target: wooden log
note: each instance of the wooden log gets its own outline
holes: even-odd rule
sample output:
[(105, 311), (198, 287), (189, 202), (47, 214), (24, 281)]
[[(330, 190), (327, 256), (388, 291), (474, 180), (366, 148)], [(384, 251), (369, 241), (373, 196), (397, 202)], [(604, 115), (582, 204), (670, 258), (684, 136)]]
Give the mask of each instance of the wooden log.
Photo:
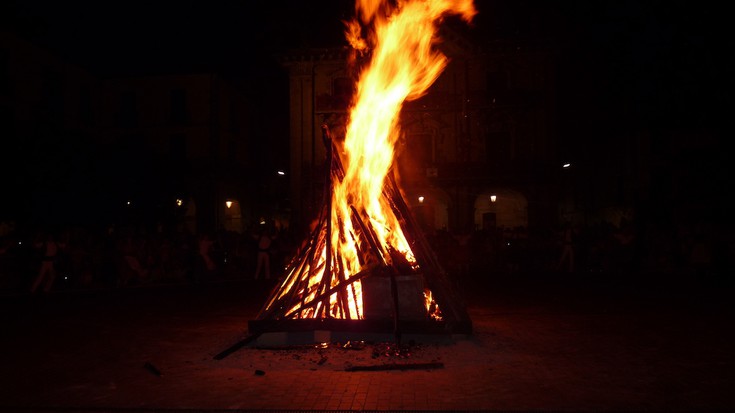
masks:
[(378, 365), (365, 365), (349, 366), (345, 368), (345, 371), (353, 372), (356, 371), (377, 371), (400, 370), (422, 370), (443, 368), (444, 367), (443, 363), (437, 362), (430, 362), (426, 363), (397, 363)]
[(217, 354), (213, 358), (216, 360), (220, 360), (240, 349), (244, 347), (254, 340), (258, 338), (261, 334), (251, 334), (240, 340)]
[(384, 265), (390, 265), (385, 259), (385, 255), (382, 249), (378, 243), (376, 237), (371, 228), (368, 227), (362, 220), (354, 206), (350, 206), (352, 214), (352, 219), (357, 223), (360, 228), (361, 232), (371, 248), (377, 260)]
[(376, 267), (370, 267), (353, 275), (343, 283), (341, 283), (331, 288), (323, 294), (316, 297), (310, 302), (304, 303), (299, 307), (293, 310), (284, 316), (285, 319), (292, 318), (296, 314), (304, 309), (309, 308), (314, 306), (321, 300), (326, 296), (328, 296), (340, 289), (345, 288), (349, 285), (371, 274), (376, 270)]
[(404, 230), (404, 234), (414, 238), (416, 248), (413, 254), (419, 254), (422, 258), (419, 264), (423, 264), (424, 280), (432, 292), (444, 315), (453, 321), (469, 323), (470, 318), (463, 301), (452, 285), (434, 252), (416, 222), (399, 190), (393, 174), (389, 174), (390, 190), (394, 193), (393, 199), (407, 226)]
[(300, 265), (298, 273), (294, 275), (295, 278), (290, 291), (280, 299), (275, 301), (281, 287), (287, 283), (282, 283), (275, 288), (272, 294), (272, 299), (273, 303), (267, 305), (266, 310), (261, 310), (257, 319), (266, 319), (273, 315), (276, 309), (284, 307), (293, 307), (295, 299), (303, 299), (303, 297), (297, 297), (296, 293), (303, 282), (302, 278), (307, 268), (309, 269), (309, 272), (313, 271), (312, 266), (313, 264), (315, 251), (318, 250), (321, 233), (321, 229), (325, 214), (326, 208), (320, 214), (319, 220), (317, 225), (310, 235), (310, 240), (307, 247), (304, 251), (305, 255), (299, 264)]

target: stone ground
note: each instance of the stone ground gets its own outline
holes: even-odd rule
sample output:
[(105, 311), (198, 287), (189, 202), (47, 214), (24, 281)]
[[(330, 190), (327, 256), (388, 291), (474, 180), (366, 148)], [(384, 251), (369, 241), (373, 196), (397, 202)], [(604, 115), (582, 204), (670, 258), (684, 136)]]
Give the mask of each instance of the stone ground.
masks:
[(9, 293), (1, 298), (0, 412), (39, 412), (386, 411), (735, 411), (735, 335), (732, 330), (733, 320), (732, 288), (728, 285), (689, 280), (642, 285), (633, 278), (608, 280), (545, 274), (493, 279), (467, 284), (463, 288), (474, 327), (473, 335), (442, 344), (426, 343), (356, 342), (274, 348), (244, 347), (217, 361), (214, 356), (246, 336), (247, 321), (255, 317), (270, 287), (244, 280), (186, 285), (153, 286), (116, 290), (56, 292), (44, 297)]

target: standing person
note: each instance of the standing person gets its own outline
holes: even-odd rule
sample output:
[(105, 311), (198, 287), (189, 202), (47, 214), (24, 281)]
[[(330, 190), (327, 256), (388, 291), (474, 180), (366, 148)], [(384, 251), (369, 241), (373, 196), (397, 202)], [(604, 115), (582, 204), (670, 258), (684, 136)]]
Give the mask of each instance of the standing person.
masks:
[(64, 247), (64, 244), (56, 241), (55, 237), (50, 233), (46, 235), (44, 240), (36, 242), (35, 247), (40, 249), (42, 253), (39, 271), (31, 287), (30, 292), (33, 294), (43, 283), (43, 292), (46, 293), (50, 292), (56, 277), (56, 262), (61, 249)]
[(214, 245), (214, 241), (209, 233), (204, 233), (199, 237), (198, 246), (198, 257), (201, 264), (201, 274), (197, 274), (197, 278), (196, 281), (199, 281), (199, 277), (203, 275), (208, 276), (216, 272), (217, 266), (212, 258), (213, 249)]
[(270, 256), (272, 244), (275, 239), (275, 237), (271, 235), (267, 229), (263, 229), (259, 235), (255, 236), (258, 244), (257, 259), (257, 264), (254, 276), (254, 279), (258, 279), (261, 272), (263, 270), (265, 279), (270, 279)]
[(469, 275), (470, 269), (471, 254), (470, 245), (472, 233), (468, 231), (466, 232), (453, 235), (453, 243), (450, 247), (453, 253), (452, 255), (455, 262), (455, 267), (459, 276), (464, 277)]
[(561, 239), (562, 245), (561, 254), (557, 266), (557, 270), (563, 270), (566, 266), (566, 272), (571, 273), (575, 272), (575, 245), (574, 245), (576, 234), (574, 229), (571, 224), (566, 224), (561, 234)]

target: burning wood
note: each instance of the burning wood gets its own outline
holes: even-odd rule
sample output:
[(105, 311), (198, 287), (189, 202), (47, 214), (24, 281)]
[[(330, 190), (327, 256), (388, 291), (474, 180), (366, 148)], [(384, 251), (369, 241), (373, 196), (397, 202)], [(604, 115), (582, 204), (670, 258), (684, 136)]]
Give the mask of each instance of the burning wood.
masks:
[(355, 9), (369, 35), (364, 39), (359, 35), (365, 31), (357, 19), (348, 25), (347, 39), (362, 54), (370, 48), (371, 61), (360, 76), (344, 140), (334, 140), (327, 125), (322, 128), (327, 163), (323, 205), (312, 232), (287, 267), (279, 285), (273, 290), (250, 329), (262, 328), (269, 321), (277, 321), (280, 327), (287, 320), (333, 320), (362, 321), (392, 319), (397, 332), (399, 321), (436, 322), (469, 326), (469, 317), (410, 212), (393, 175), (395, 142), (400, 135), (398, 120), (403, 101), (421, 97), (445, 68), (447, 58), (431, 47), (437, 42), (437, 26), (446, 15), (455, 14), (468, 21), (476, 14), (471, 0), (414, 0), (394, 3), (359, 1)]

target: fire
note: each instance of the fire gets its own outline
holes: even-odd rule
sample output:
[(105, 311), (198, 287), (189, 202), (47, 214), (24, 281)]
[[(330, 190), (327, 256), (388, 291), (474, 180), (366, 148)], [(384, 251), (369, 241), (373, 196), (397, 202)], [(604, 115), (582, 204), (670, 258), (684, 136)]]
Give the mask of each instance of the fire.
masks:
[(357, 3), (357, 10), (363, 22), (372, 22), (374, 30), (367, 42), (358, 40), (353, 37), (358, 31), (354, 29), (355, 20), (347, 34), (352, 44), (361, 46), (367, 43), (374, 43), (371, 64), (363, 71), (357, 86), (357, 97), (351, 113), (344, 144), (346, 171), (344, 180), (335, 186), (334, 201), (343, 218), (348, 218), (347, 204), (363, 207), (376, 229), (380, 244), (389, 245), (404, 254), (409, 261), (414, 262), (409, 247), (397, 221), (380, 195), (385, 185), (384, 181), (394, 160), (394, 146), (401, 132), (398, 123), (400, 110), (404, 101), (418, 98), (424, 94), (442, 72), (447, 62), (446, 57), (432, 48), (436, 40), (437, 23), (446, 13), (459, 12), (468, 21), (475, 14), (471, 1), (423, 1), (401, 2), (392, 10), (385, 2), (365, 0)]
[[(404, 261), (416, 271), (419, 266), (386, 191), (390, 172), (395, 160), (395, 144), (400, 135), (399, 116), (403, 103), (423, 96), (446, 67), (447, 58), (433, 47), (439, 40), (437, 34), (438, 26), (446, 15), (456, 14), (469, 23), (476, 12), (471, 0), (414, 0), (408, 1), (358, 0), (356, 4), (356, 19), (347, 24), (346, 38), (358, 52), (370, 54), (370, 60), (359, 76), (343, 143), (329, 142), (329, 150), (336, 176), (332, 177), (331, 196), (323, 220), (327, 229), (311, 240), (312, 247), (319, 247), (312, 259), (305, 257), (290, 267), (279, 293), (274, 295), (267, 306), (285, 302), (289, 293), (301, 298), (288, 304), (286, 316), (301, 318), (323, 317), (363, 319), (361, 276), (375, 265), (392, 265), (397, 258)], [(361, 251), (374, 250), (378, 263), (367, 261)], [(427, 309), (435, 308), (429, 291), (426, 295)]]

